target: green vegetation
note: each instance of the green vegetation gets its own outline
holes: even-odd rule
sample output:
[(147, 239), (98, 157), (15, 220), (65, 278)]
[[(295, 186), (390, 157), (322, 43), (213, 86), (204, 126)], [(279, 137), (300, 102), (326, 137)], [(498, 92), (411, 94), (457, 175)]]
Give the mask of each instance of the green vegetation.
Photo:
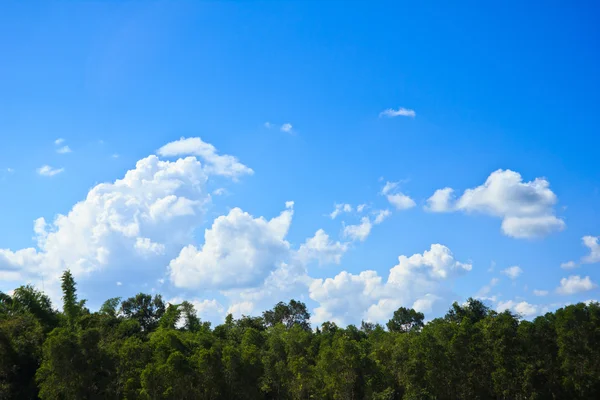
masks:
[(600, 307), (598, 303), (571, 305), (530, 321), (523, 321), (509, 312), (497, 313), (473, 298), (463, 305), (454, 304), (446, 316), (424, 324), (423, 314), (402, 307), (394, 313), (386, 327), (363, 322), (360, 328), (353, 326), (342, 328), (328, 321), (312, 331), (306, 306), (300, 302), (280, 303), (260, 317), (245, 316), (235, 321), (230, 314), (224, 324), (211, 328), (210, 324), (199, 320), (191, 304), (166, 305), (160, 296), (141, 294), (121, 302), (118, 298), (108, 299), (98, 312), (91, 313), (77, 297), (76, 283), (68, 271), (62, 278), (63, 312), (55, 311), (46, 295), (29, 286), (20, 287), (10, 296), (0, 292), (0, 399), (350, 399), (600, 399)]

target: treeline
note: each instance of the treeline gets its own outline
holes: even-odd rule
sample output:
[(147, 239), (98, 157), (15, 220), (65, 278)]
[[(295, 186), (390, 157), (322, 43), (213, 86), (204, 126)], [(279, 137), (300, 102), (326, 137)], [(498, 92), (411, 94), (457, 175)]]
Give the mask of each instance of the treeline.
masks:
[(9, 295), (0, 292), (0, 399), (348, 399), (600, 399), (600, 306), (596, 303), (571, 305), (528, 322), (507, 311), (499, 314), (472, 298), (464, 305), (454, 304), (445, 316), (424, 324), (422, 313), (400, 307), (385, 326), (367, 323), (343, 328), (328, 322), (312, 329), (305, 304), (298, 302), (280, 303), (260, 317), (227, 318), (223, 324), (213, 327), (199, 319), (191, 303), (167, 306), (160, 296), (141, 294), (123, 301), (117, 298), (107, 300), (98, 312), (91, 312), (77, 297), (75, 281), (68, 271), (62, 277), (63, 312), (56, 311), (47, 296), (29, 286), (22, 286)]

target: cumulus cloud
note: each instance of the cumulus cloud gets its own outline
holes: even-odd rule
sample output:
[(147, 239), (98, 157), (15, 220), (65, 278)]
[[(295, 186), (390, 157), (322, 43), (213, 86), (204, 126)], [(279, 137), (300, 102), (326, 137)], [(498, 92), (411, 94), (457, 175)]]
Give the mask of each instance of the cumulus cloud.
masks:
[(290, 245), (285, 239), (292, 220), (293, 212), (292, 204), (279, 215), (269, 220), (262, 217), (256, 218), (238, 208), (234, 208), (226, 215), (216, 218), (211, 228), (206, 230), (204, 236), (204, 244), (199, 248), (193, 245), (189, 245), (183, 248), (178, 256), (169, 263), (170, 278), (175, 286), (187, 288), (222, 289), (240, 288), (256, 286), (266, 278), (270, 272), (274, 270), (285, 261), (289, 255)]
[(292, 131), (292, 125), (289, 123), (284, 123), (280, 128), (280, 129), (282, 132), (291, 133)]
[(492, 173), (483, 185), (467, 190), (456, 200), (453, 196), (453, 189), (447, 188), (437, 190), (427, 201), (426, 210), (433, 212), (442, 212), (461, 211), (469, 213), (477, 212), (503, 218), (501, 227), (504, 234), (517, 238), (531, 238), (544, 236), (554, 232), (563, 230), (565, 226), (564, 221), (554, 215), (554, 206), (557, 201), (556, 195), (550, 190), (548, 181), (541, 177), (529, 182), (524, 182), (520, 174), (513, 171), (500, 169)]
[(354, 225), (348, 225), (344, 227), (343, 233), (344, 237), (348, 238), (354, 241), (365, 241), (371, 231), (372, 227), (372, 223), (368, 217), (362, 217), (360, 224)]
[(416, 204), (413, 199), (397, 190), (399, 185), (399, 182), (386, 182), (386, 183), (381, 192), (382, 195), (386, 196), (387, 200), (394, 206), (399, 210), (405, 210), (414, 207)]
[(514, 280), (515, 279), (522, 274), (523, 270), (518, 266), (512, 266), (510, 267), (505, 269), (501, 271), (502, 273), (506, 275), (510, 278)]
[(423, 310), (430, 310), (434, 302), (442, 298), (441, 282), (455, 278), (471, 270), (471, 265), (456, 261), (450, 249), (440, 244), (433, 244), (430, 249), (421, 254), (415, 254), (409, 257), (401, 255), (398, 259), (398, 264), (390, 269), (389, 275), (386, 282), (374, 271), (368, 270), (355, 274), (343, 270), (333, 278), (313, 279), (309, 287), (309, 297), (320, 304), (314, 311), (313, 322), (320, 323), (326, 320), (332, 320), (338, 324), (355, 323), (365, 320), (381, 322), (389, 318), (395, 310), (401, 306), (416, 306)]
[[(210, 201), (210, 194), (206, 187), (209, 177), (216, 174), (235, 177), (237, 171), (252, 171), (229, 156), (218, 156), (211, 145), (208, 151), (198, 151), (199, 157), (192, 156), (171, 161), (161, 160), (153, 154), (138, 161), (133, 169), (127, 171), (123, 178), (110, 183), (101, 183), (92, 188), (84, 199), (73, 206), (66, 215), (58, 214), (51, 223), (42, 218), (37, 219), (34, 224), (36, 247), (17, 250), (0, 249), (0, 271), (11, 271), (13, 276), (22, 281), (36, 281), (44, 279), (47, 292), (58, 288), (58, 278), (64, 269), (70, 268), (76, 278), (81, 279), (96, 271), (109, 268), (113, 270), (138, 268), (136, 260), (146, 260), (141, 264), (146, 272), (162, 270), (168, 262), (183, 246), (192, 242), (194, 229), (201, 223), (203, 214)], [(172, 148), (164, 153), (175, 154), (177, 149)]]
[(401, 116), (410, 117), (414, 118), (416, 115), (415, 111), (411, 109), (408, 109), (400, 107), (399, 109), (395, 110), (391, 108), (386, 109), (379, 114), (380, 117), (387, 117), (391, 118)]
[(587, 263), (596, 263), (600, 262), (600, 245), (599, 241), (600, 237), (588, 236), (584, 236), (582, 239), (583, 244), (590, 249), (590, 254), (582, 258), (582, 262)]
[(302, 244), (298, 250), (298, 256), (303, 263), (307, 263), (313, 260), (318, 260), (319, 265), (330, 264), (339, 264), (343, 255), (348, 249), (348, 243), (333, 242), (328, 235), (323, 229), (319, 229), (313, 237), (307, 239), (304, 244)]
[(589, 276), (582, 278), (576, 275), (572, 275), (567, 278), (561, 278), (560, 285), (557, 289), (557, 293), (565, 295), (569, 295), (583, 292), (591, 290), (597, 287), (597, 284), (592, 282)]
[(525, 301), (518, 302), (511, 300), (499, 302), (496, 308), (496, 312), (502, 312), (506, 310), (510, 310), (516, 313), (525, 317), (530, 317), (535, 315), (539, 313), (539, 307), (531, 304)]
[(350, 204), (346, 204), (342, 203), (343, 204), (334, 204), (334, 209), (330, 214), (331, 219), (335, 219), (338, 216), (343, 213), (348, 213), (352, 212), (352, 207)]
[(61, 173), (64, 172), (64, 168), (54, 168), (48, 165), (43, 165), (43, 166), (37, 169), (37, 173), (42, 176), (49, 177), (51, 177)]
[(171, 142), (161, 147), (157, 152), (160, 156), (167, 157), (172, 157), (188, 155), (200, 156), (207, 165), (205, 169), (209, 173), (233, 178), (237, 178), (243, 175), (252, 174), (254, 170), (239, 162), (236, 157), (229, 155), (219, 155), (215, 147), (211, 144), (204, 142), (200, 137), (193, 137), (191, 138), (181, 138), (180, 140)]

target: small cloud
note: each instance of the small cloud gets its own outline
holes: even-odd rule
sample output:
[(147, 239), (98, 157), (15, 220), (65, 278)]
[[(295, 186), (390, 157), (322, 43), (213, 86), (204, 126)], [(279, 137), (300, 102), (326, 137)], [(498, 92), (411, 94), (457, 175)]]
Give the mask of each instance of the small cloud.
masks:
[(282, 132), (291, 133), (292, 131), (292, 125), (289, 123), (284, 123), (281, 127), (280, 129)]
[(217, 188), (211, 193), (216, 196), (220, 196), (226, 194), (226, 192), (227, 192), (225, 188)]
[(285, 203), (285, 207), (288, 209), (293, 209), (295, 203), (293, 202), (295, 201), (286, 201)]
[(118, 281), (116, 283), (117, 286), (122, 286), (122, 282)]
[(72, 151), (68, 145), (64, 145), (66, 146), (61, 147), (56, 150), (56, 152), (60, 154), (64, 154), (72, 152)]
[(343, 233), (344, 237), (350, 238), (355, 241), (365, 241), (371, 231), (372, 225), (368, 217), (363, 217), (360, 224), (356, 225), (349, 225), (344, 227)]
[(533, 290), (534, 295), (539, 296), (544, 296), (548, 295), (549, 292), (546, 290), (540, 290), (534, 289), (536, 290)]
[(414, 207), (416, 204), (414, 200), (408, 196), (396, 190), (401, 182), (391, 182), (387, 181), (380, 193), (388, 198), (388, 202), (393, 205), (399, 210), (405, 210)]
[(356, 209), (358, 213), (362, 213), (367, 206), (367, 204), (361, 204), (359, 205), (358, 205)]
[(564, 269), (572, 269), (577, 267), (577, 264), (573, 261), (569, 261), (561, 264), (560, 267)]
[(64, 168), (53, 168), (49, 165), (45, 165), (37, 169), (37, 173), (42, 176), (45, 176), (50, 177), (61, 173), (64, 172)]
[(491, 273), (492, 272), (494, 271), (496, 264), (496, 262), (495, 261), (491, 261), (490, 266), (487, 271)]
[(6, 167), (6, 172), (10, 174), (10, 173), (14, 173), (14, 169), (9, 167), (7, 169)]
[(350, 204), (346, 204), (342, 203), (343, 204), (336, 204), (334, 205), (334, 209), (329, 215), (331, 219), (335, 219), (336, 217), (342, 213), (347, 213), (352, 212), (352, 207)]
[(273, 124), (267, 121), (267, 122), (264, 123), (264, 127), (268, 129), (269, 129), (273, 128)]
[(522, 274), (523, 270), (518, 266), (512, 266), (502, 271), (501, 272), (506, 275), (510, 278), (513, 279), (515, 279)]
[(573, 294), (591, 290), (597, 287), (597, 284), (592, 282), (589, 276), (582, 278), (579, 276), (574, 275), (567, 278), (561, 279), (560, 284), (561, 285), (557, 288), (557, 292), (564, 295)]
[(59, 145), (65, 141), (63, 138), (59, 138), (54, 141), (55, 145)]
[(111, 157), (117, 159), (115, 158), (119, 158), (119, 154), (115, 154), (117, 153), (113, 154), (112, 153)]
[(599, 241), (600, 237), (589, 236), (585, 236), (581, 239), (584, 245), (589, 248), (590, 254), (582, 258), (582, 262), (590, 264), (592, 263), (596, 263), (600, 262), (600, 243)]
[(379, 114), (379, 117), (387, 117), (391, 118), (401, 116), (409, 117), (414, 118), (416, 115), (415, 111), (411, 109), (408, 109), (400, 107), (397, 111), (391, 108), (389, 108), (383, 111)]
[(385, 220), (385, 219), (391, 215), (391, 213), (389, 210), (385, 209), (386, 210), (380, 210), (375, 212), (376, 216), (374, 222), (374, 224), (379, 224)]
[(160, 285), (164, 284), (164, 279), (162, 278), (158, 279), (157, 281), (159, 284)]

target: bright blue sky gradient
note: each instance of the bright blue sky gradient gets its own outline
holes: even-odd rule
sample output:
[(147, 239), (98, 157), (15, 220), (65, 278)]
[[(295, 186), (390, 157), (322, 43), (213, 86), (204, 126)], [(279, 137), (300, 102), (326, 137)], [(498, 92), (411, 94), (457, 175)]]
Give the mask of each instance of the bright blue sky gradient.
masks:
[[(496, 6), (465, 2), (460, 6), (418, 5), (396, 2), (268, 2), (86, 3), (62, 2), (6, 3), (0, 16), (0, 189), (0, 249), (17, 250), (34, 246), (33, 220), (43, 216), (50, 223), (57, 214), (65, 214), (97, 184), (122, 178), (136, 163), (179, 137), (198, 137), (255, 170), (237, 182), (216, 181), (213, 188), (224, 186), (229, 194), (217, 197), (197, 227), (194, 244), (202, 246), (204, 230), (233, 207), (269, 219), (281, 213), (287, 200), (295, 201), (294, 214), (287, 239), (295, 249), (322, 227), (334, 241), (350, 242), (342, 235), (343, 226), (360, 222), (356, 213), (329, 219), (334, 203), (369, 204), (372, 209), (390, 209), (393, 215), (372, 230), (365, 242), (352, 242), (339, 265), (307, 266), (311, 278), (332, 278), (342, 271), (376, 270), (384, 280), (401, 255), (421, 254), (436, 242), (448, 247), (458, 261), (473, 263), (471, 272), (440, 285), (448, 293), (427, 316), (445, 311), (450, 302), (476, 295), (493, 277), (500, 280), (488, 294), (497, 296), (491, 307), (510, 300), (535, 305), (537, 314), (562, 304), (600, 297), (598, 287), (564, 296), (556, 292), (561, 279), (574, 275), (600, 282), (599, 264), (589, 263), (567, 271), (559, 264), (589, 255), (581, 237), (600, 235), (600, 61), (600, 12), (595, 2), (504, 2)], [(500, 218), (480, 213), (429, 213), (422, 208), (437, 188), (452, 187), (458, 194), (480, 185), (498, 168), (519, 172), (526, 182), (545, 177), (558, 200), (553, 212), (567, 224), (565, 230), (533, 239), (518, 239), (502, 234)], [(225, 312), (233, 301), (218, 291), (175, 287), (166, 274), (171, 257), (141, 260), (130, 269), (105, 267), (78, 279), (82, 293), (94, 307), (109, 296), (127, 296), (154, 288), (169, 298), (217, 299)], [(403, 211), (395, 210), (380, 193), (385, 181), (401, 181), (400, 190), (415, 200), (417, 206)], [(381, 110), (402, 107), (416, 111), (416, 117), (379, 118)], [(499, 271), (516, 264), (522, 268), (523, 274), (513, 281)], [(49, 178), (35, 171), (45, 164), (65, 171)], [(24, 276), (17, 281), (0, 281), (0, 290), (7, 290), (34, 278)], [(55, 139), (64, 138), (72, 153), (57, 154)], [(320, 305), (306, 290), (297, 293), (314, 308)], [(0, 257), (0, 274), (16, 267)], [(278, 129), (284, 122), (293, 125), (292, 135)], [(548, 296), (533, 296), (532, 289), (549, 290)], [(154, 282), (163, 275), (165, 282), (159, 289)]]

